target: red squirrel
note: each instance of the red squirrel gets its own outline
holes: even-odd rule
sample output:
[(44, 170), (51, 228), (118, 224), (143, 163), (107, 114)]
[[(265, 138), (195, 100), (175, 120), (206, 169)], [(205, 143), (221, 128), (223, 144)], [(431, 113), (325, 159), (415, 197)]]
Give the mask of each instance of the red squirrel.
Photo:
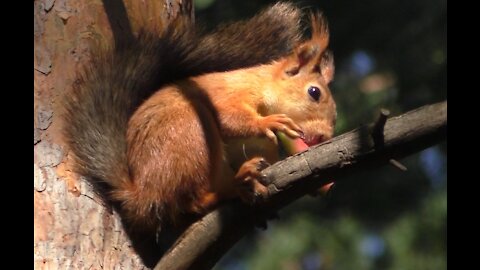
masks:
[(245, 146), (250, 139), (258, 139), (265, 148), (277, 147), (275, 132), (281, 131), (293, 138), (302, 138), (309, 146), (332, 138), (336, 117), (336, 106), (328, 86), (334, 75), (333, 55), (327, 50), (329, 33), (325, 17), (313, 12), (310, 17), (311, 33), (309, 38), (302, 37), (301, 10), (289, 3), (277, 3), (247, 21), (225, 25), (210, 33), (200, 33), (192, 27), (168, 28), (160, 35), (141, 33), (133, 40), (118, 43), (110, 50), (101, 50), (92, 56), (92, 63), (86, 67), (66, 98), (64, 121), (65, 138), (74, 156), (75, 170), (104, 192), (111, 201), (120, 203), (121, 215), (136, 228), (161, 230), (163, 224), (180, 225), (184, 216), (190, 214), (203, 215), (225, 200), (237, 198), (250, 204), (266, 195), (267, 189), (262, 183), (260, 171), (270, 163), (277, 161), (261, 149), (244, 160), (245, 154), (237, 147), (239, 140)]

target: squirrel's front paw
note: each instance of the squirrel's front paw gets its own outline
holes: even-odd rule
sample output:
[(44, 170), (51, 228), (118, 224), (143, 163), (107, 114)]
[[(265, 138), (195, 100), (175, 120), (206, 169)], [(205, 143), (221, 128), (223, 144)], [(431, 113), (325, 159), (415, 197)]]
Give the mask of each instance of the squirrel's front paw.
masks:
[(265, 177), (260, 171), (269, 166), (269, 163), (265, 159), (260, 157), (257, 157), (243, 163), (236, 175), (235, 179), (238, 185), (237, 190), (238, 194), (242, 201), (246, 203), (251, 205), (260, 200), (264, 199), (268, 194), (268, 189), (262, 183)]
[(299, 126), (290, 118), (284, 114), (273, 114), (260, 118), (259, 123), (260, 128), (263, 133), (276, 144), (278, 144), (277, 138), (274, 131), (281, 131), (293, 138), (298, 138), (302, 132)]

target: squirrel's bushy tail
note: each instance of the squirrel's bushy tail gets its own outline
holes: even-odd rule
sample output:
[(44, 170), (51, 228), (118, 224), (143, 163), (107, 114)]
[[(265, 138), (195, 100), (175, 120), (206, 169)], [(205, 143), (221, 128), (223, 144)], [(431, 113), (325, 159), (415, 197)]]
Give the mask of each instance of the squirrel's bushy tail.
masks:
[(166, 29), (160, 37), (144, 32), (134, 39), (114, 45), (112, 49), (96, 52), (92, 57), (92, 62), (84, 68), (74, 85), (73, 90), (66, 95), (64, 121), (64, 134), (75, 158), (75, 171), (84, 176), (98, 188), (103, 191), (118, 190), (130, 181), (128, 169), (126, 135), (128, 120), (140, 103), (163, 85), (177, 80), (204, 73), (236, 69), (269, 62), (288, 54), (301, 39), (301, 11), (296, 7), (287, 3), (280, 3), (270, 7), (258, 15), (248, 20), (222, 26), (210, 33), (200, 34), (194, 29)]

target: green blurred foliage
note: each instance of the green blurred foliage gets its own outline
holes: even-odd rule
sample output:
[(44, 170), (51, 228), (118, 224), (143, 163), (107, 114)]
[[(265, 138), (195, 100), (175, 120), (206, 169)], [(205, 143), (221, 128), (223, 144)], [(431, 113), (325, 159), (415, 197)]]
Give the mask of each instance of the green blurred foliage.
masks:
[(446, 269), (446, 216), (447, 212), (445, 192), (440, 192), (425, 199), (418, 207), (417, 211), (398, 217), (382, 230), (376, 230), (364, 225), (355, 218), (347, 214), (342, 215), (335, 219), (324, 219), (318, 216), (303, 212), (297, 212), (284, 221), (273, 224), (269, 230), (259, 235), (257, 240), (251, 248), (245, 269), (336, 269), (343, 270), (356, 269), (360, 270), (367, 269)]
[[(281, 219), (269, 222), (269, 230), (251, 234), (237, 244), (214, 269), (323, 269), (446, 269), (447, 163), (446, 142), (400, 161), (409, 168), (406, 173), (389, 166), (379, 168), (340, 179), (326, 198), (305, 197), (279, 212)], [(338, 116), (336, 132), (340, 134), (375, 119), (380, 108), (387, 108), (396, 115), (418, 107), (447, 99), (447, 7), (446, 0), (397, 1), (393, 0), (335, 1), (296, 1), (300, 7), (321, 9), (329, 20), (331, 35), (331, 48), (335, 54), (336, 74), (331, 90), (337, 102)], [(275, 1), (196, 0), (197, 21), (210, 28), (220, 23), (246, 18)]]

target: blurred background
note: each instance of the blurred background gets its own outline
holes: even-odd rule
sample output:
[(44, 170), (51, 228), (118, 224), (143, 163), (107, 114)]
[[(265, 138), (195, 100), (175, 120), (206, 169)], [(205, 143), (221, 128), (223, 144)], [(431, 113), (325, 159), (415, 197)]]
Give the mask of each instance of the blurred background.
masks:
[[(339, 180), (327, 197), (322, 199), (305, 197), (279, 212), (280, 219), (270, 222), (268, 230), (264, 231), (257, 230), (238, 243), (216, 266), (215, 270), (272, 269), (338, 270), (389, 269), (446, 269), (447, 234), (447, 151), (445, 142), (400, 161), (409, 168), (406, 172), (387, 166)], [(321, 9), (328, 18), (331, 32), (331, 48), (335, 54), (336, 76), (331, 88), (337, 102), (338, 114), (336, 134), (348, 131), (361, 124), (374, 121), (380, 108), (386, 108), (396, 115), (423, 105), (447, 100), (447, 0), (367, 0), (359, 1), (333, 0), (307, 1), (295, 1), (300, 7)], [(274, 1), (195, 0), (197, 21), (209, 28), (221, 23), (249, 17)]]

